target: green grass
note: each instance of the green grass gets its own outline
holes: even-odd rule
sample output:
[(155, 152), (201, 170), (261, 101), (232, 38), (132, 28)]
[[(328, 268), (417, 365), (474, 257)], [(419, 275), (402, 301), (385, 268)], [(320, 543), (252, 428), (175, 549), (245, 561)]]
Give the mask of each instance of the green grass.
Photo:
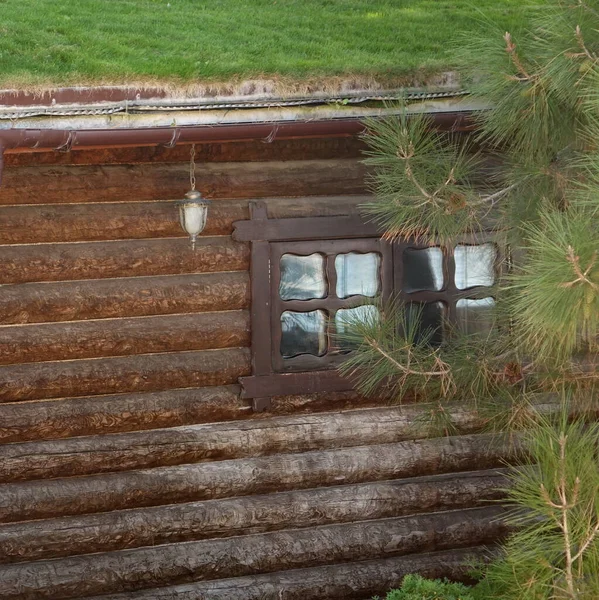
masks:
[(485, 17), (494, 20), (503, 28), (512, 30), (525, 22), (530, 12), (545, 4), (543, 0), (123, 0), (0, 0), (0, 85), (63, 85), (81, 83), (182, 82), (246, 78), (264, 75), (294, 78), (306, 78), (349, 74), (394, 79), (417, 71), (432, 72), (454, 67), (455, 51), (452, 44), (458, 34), (479, 30)]

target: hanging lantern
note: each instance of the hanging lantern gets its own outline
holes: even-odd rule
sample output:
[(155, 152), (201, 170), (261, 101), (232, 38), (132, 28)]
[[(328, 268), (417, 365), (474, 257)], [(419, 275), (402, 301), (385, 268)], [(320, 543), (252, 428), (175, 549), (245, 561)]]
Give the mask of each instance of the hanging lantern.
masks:
[(197, 236), (201, 233), (205, 226), (207, 218), (208, 207), (212, 202), (202, 197), (201, 193), (195, 189), (196, 185), (195, 172), (195, 143), (191, 148), (190, 171), (190, 180), (191, 190), (186, 193), (184, 199), (178, 202), (180, 223), (183, 229), (187, 232), (190, 237), (192, 249), (195, 251), (195, 247)]

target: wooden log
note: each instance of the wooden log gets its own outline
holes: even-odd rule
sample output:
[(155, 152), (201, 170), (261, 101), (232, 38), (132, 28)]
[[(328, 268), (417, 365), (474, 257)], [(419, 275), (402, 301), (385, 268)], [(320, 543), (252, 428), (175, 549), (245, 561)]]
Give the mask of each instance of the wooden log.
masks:
[[(238, 386), (174, 389), (162, 392), (146, 393), (120, 394), (0, 404), (0, 442), (18, 442), (41, 439), (57, 439), (94, 434), (101, 434), (161, 428), (210, 422), (236, 420), (257, 415), (252, 413), (249, 401), (240, 399)], [(385, 399), (365, 398), (353, 391), (344, 393), (320, 394), (274, 398), (269, 414), (290, 414), (365, 407), (380, 404)]]
[(147, 315), (200, 312), (216, 310), (233, 310), (249, 307), (249, 276), (247, 272), (232, 272), (230, 273), (194, 274), (172, 276), (123, 278), (112, 280), (101, 280), (11, 285), (2, 286), (0, 297), (0, 324), (9, 324), (51, 322), (90, 319), (143, 316)]
[[(206, 424), (139, 432), (4, 445), (0, 446), (0, 482), (53, 478), (193, 463), (210, 460), (219, 460), (314, 450), (390, 443), (428, 437), (428, 427), (421, 425), (430, 407), (413, 406), (404, 408), (392, 407), (289, 417), (276, 417), (242, 422)], [(471, 433), (481, 426), (481, 419), (474, 412), (454, 411), (453, 421), (460, 433)]]
[(196, 387), (236, 383), (239, 377), (248, 373), (250, 369), (249, 349), (235, 349), (211, 350), (139, 355), (134, 356), (9, 365), (0, 367), (0, 403), (35, 399), (129, 392), (158, 391), (173, 388)]
[(458, 581), (466, 579), (472, 564), (489, 558), (491, 551), (485, 546), (459, 549), (376, 560), (353, 562), (235, 578), (185, 584), (90, 598), (88, 600), (196, 600), (200, 599), (219, 600), (259, 600), (270, 598), (282, 598), (289, 600), (362, 600), (376, 596), (384, 597), (389, 590), (398, 588), (406, 575), (417, 573), (430, 579), (445, 578)]
[[(185, 235), (180, 226), (175, 199), (163, 202), (122, 202), (42, 205), (0, 206), (0, 243), (5, 244), (13, 244), (80, 241), (93, 241), (171, 237), (181, 237)], [(232, 232), (231, 223), (238, 219), (248, 219), (247, 200), (221, 200), (211, 205), (203, 236), (228, 235)]]
[(249, 315), (247, 311), (228, 311), (164, 316), (139, 317), (128, 319), (108, 319), (61, 323), (20, 325), (0, 327), (0, 364), (15, 364), (32, 362), (130, 355), (134, 354), (242, 347), (249, 346)]
[(186, 238), (178, 238), (78, 243), (0, 246), (0, 261), (3, 267), (0, 277), (0, 283), (9, 284), (31, 282), (56, 281), (173, 274), (247, 270), (249, 266), (249, 248), (247, 244), (238, 243), (225, 236), (199, 238), (194, 252)]
[(240, 399), (238, 385), (219, 387), (172, 389), (163, 392), (122, 394), (0, 404), (0, 442), (18, 442), (30, 440), (64, 438), (83, 435), (110, 433), (135, 430), (143, 430), (208, 422), (235, 420), (252, 416), (250, 402)]
[(0, 489), (0, 522), (11, 522), (202, 500), (353, 483), (499, 467), (522, 454), (515, 443), (507, 445), (494, 436), (478, 435), (387, 444), (230, 460), (79, 477), (1, 484)]
[[(277, 139), (269, 143), (259, 140), (229, 142), (195, 143), (196, 159), (198, 163), (210, 162), (255, 161), (356, 158), (361, 157), (365, 144), (362, 140), (356, 137), (330, 137), (320, 138)], [(161, 145), (147, 146), (92, 149), (74, 149), (67, 152), (37, 151), (15, 152), (8, 150), (5, 155), (6, 167), (22, 167), (68, 165), (95, 165), (149, 163), (189, 162), (191, 144), (178, 144), (172, 148)]]
[[(189, 166), (187, 162), (176, 164), (159, 164), (92, 166), (55, 166), (7, 168), (4, 172), (2, 189), (0, 193), (0, 204), (49, 204), (135, 200), (136, 201), (161, 200), (179, 197), (185, 190), (185, 184), (189, 176)], [(344, 159), (285, 161), (268, 162), (204, 163), (197, 170), (197, 186), (206, 196), (216, 198), (254, 198), (259, 197), (352, 194), (365, 193), (366, 168), (359, 159)]]
[(370, 520), (422, 513), (475, 507), (502, 499), (508, 482), (503, 470), (492, 470), (315, 489), (190, 503), (142, 509), (133, 509), (90, 515), (6, 524), (0, 527), (0, 563), (29, 561), (202, 539), (220, 538), (294, 528), (312, 527), (329, 524)]
[(87, 595), (118, 592), (198, 581), (249, 575), (349, 561), (355, 561), (481, 545), (496, 541), (508, 532), (502, 516), (506, 513), (502, 507), (497, 506), (414, 516), (269, 533), (168, 545), (36, 562), (0, 566), (0, 595), (6, 599), (47, 598), (51, 599), (78, 598)]
[[(172, 237), (185, 236), (179, 224), (175, 200), (146, 202), (124, 202), (40, 205), (0, 206), (0, 244), (44, 243), (81, 241), (94, 241)], [(327, 196), (325, 197), (275, 198), (265, 199), (271, 218), (282, 218), (308, 216), (330, 216), (356, 214), (359, 205), (372, 200), (372, 196)], [(239, 199), (214, 201), (209, 210), (204, 236), (231, 235), (233, 222), (248, 218), (248, 201)]]

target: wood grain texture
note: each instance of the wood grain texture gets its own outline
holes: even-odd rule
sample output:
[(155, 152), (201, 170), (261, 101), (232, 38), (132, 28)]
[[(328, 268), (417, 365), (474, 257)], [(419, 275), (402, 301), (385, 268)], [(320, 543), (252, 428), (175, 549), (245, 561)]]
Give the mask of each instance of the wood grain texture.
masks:
[(317, 487), (471, 470), (495, 468), (522, 454), (517, 444), (505, 444), (492, 435), (475, 435), (388, 444), (230, 460), (79, 477), (1, 484), (0, 489), (0, 522), (11, 522), (185, 502)]
[(250, 496), (121, 511), (3, 525), (0, 529), (0, 563), (29, 561), (194, 540), (226, 537), (293, 528), (311, 527), (329, 524), (370, 520), (437, 511), (476, 507), (503, 499), (508, 480), (502, 469), (455, 474), (277, 493), (263, 496)]
[(364, 560), (480, 545), (496, 541), (508, 532), (502, 517), (506, 513), (502, 507), (496, 506), (356, 523), (329, 525), (320, 527), (176, 544), (37, 562), (0, 566), (0, 595), (6, 599), (46, 598), (50, 599), (77, 598), (87, 595), (118, 592), (198, 581), (248, 575), (348, 561)]
[[(188, 163), (160, 164), (89, 166), (54, 166), (5, 168), (0, 199), (2, 205), (72, 203), (134, 200), (135, 201), (160, 200), (180, 197), (187, 189), (189, 179)], [(197, 186), (206, 196), (214, 198), (238, 198), (346, 194), (360, 194), (366, 191), (364, 180), (366, 169), (360, 159), (344, 159), (225, 163), (204, 163), (197, 170)]]
[[(263, 140), (210, 143), (195, 143), (196, 162), (264, 161), (283, 160), (359, 158), (365, 146), (364, 142), (356, 137), (331, 137), (321, 138), (277, 139), (267, 143)], [(174, 148), (158, 145), (142, 147), (126, 147), (87, 149), (76, 149), (66, 152), (46, 151), (37, 151), (17, 152), (8, 150), (5, 155), (6, 167), (16, 167), (52, 165), (91, 165), (184, 162), (189, 161), (191, 144), (177, 144)]]
[[(149, 468), (153, 467), (276, 454), (280, 452), (302, 452), (321, 449), (383, 444), (428, 437), (429, 431), (423, 423), (428, 407), (415, 406), (404, 409), (400, 407), (371, 409), (288, 417), (270, 417), (248, 421), (197, 425), (142, 432), (82, 437), (70, 439), (0, 445), (0, 482), (40, 479)], [(454, 411), (453, 420), (459, 433), (471, 433), (481, 426), (481, 419), (471, 412)]]
[(90, 319), (143, 316), (148, 315), (201, 312), (216, 310), (234, 310), (249, 307), (249, 276), (247, 272), (231, 272), (229, 273), (195, 274), (153, 277), (131, 277), (109, 280), (37, 283), (7, 285), (0, 288), (0, 324), (12, 324), (67, 321)]
[[(185, 237), (177, 217), (176, 199), (165, 201), (141, 202), (111, 202), (72, 204), (0, 206), (0, 244), (12, 244), (93, 241), (171, 237)], [(356, 214), (359, 205), (372, 200), (371, 196), (336, 196), (289, 198), (268, 198), (263, 200), (266, 204), (271, 218), (283, 218), (307, 216), (328, 216)], [(233, 221), (248, 219), (248, 199), (223, 199), (214, 201), (210, 206), (204, 236), (231, 235)]]
[(250, 368), (249, 349), (225, 349), (138, 355), (134, 356), (9, 365), (0, 367), (0, 403), (27, 400), (128, 392), (157, 391), (176, 388), (225, 385), (237, 382), (239, 377), (248, 373)]
[[(30, 440), (65, 438), (83, 435), (110, 433), (135, 430), (144, 430), (208, 422), (235, 420), (252, 416), (249, 402), (240, 400), (238, 385), (199, 388), (175, 389), (159, 392), (120, 394), (0, 404), (0, 442), (20, 442)], [(302, 402), (302, 409), (307, 411), (308, 402)]]
[(249, 248), (247, 244), (238, 243), (225, 236), (199, 238), (194, 253), (187, 238), (177, 238), (78, 243), (0, 246), (0, 261), (3, 266), (0, 276), (0, 283), (9, 284), (30, 282), (57, 281), (174, 274), (249, 270)]
[(383, 597), (390, 589), (398, 588), (406, 574), (419, 573), (428, 578), (448, 578), (454, 580), (465, 579), (473, 562), (487, 559), (491, 553), (490, 549), (482, 546), (391, 558), (345, 563), (235, 578), (185, 584), (92, 598), (88, 600), (261, 600), (273, 598), (282, 598), (290, 600), (362, 600), (377, 595)]
[[(91, 397), (80, 397), (0, 404), (0, 442), (18, 442), (43, 439), (59, 439), (77, 436), (152, 429), (210, 422), (234, 420), (257, 416), (250, 411), (250, 402), (240, 399), (238, 386), (202, 388), (175, 389), (159, 392), (103, 395)], [(269, 414), (302, 414), (328, 410), (341, 410), (380, 405), (385, 399), (365, 398), (353, 391), (344, 393), (333, 393), (274, 398)]]
[[(0, 206), (0, 244), (14, 244), (81, 241), (96, 241), (126, 239), (136, 239), (186, 236), (179, 223), (178, 210), (175, 199), (167, 201), (145, 202), (119, 202), (43, 205)], [(247, 200), (222, 200), (211, 204), (203, 236), (228, 235), (232, 230), (231, 223), (237, 219), (247, 219)]]
[(0, 364), (13, 364), (33, 362), (130, 355), (135, 354), (169, 352), (249, 346), (249, 315), (247, 311), (228, 311), (177, 315), (166, 315), (125, 319), (107, 319), (61, 323), (0, 326)]

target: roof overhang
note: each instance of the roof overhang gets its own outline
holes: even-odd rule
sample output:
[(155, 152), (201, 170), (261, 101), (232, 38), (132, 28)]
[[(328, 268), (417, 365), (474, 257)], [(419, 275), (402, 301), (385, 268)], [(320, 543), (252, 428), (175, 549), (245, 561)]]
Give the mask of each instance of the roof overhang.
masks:
[(39, 96), (0, 90), (0, 177), (4, 152), (67, 151), (76, 148), (165, 145), (171, 147), (179, 143), (254, 140), (270, 142), (276, 139), (352, 136), (364, 131), (364, 118), (398, 114), (404, 109), (410, 114), (424, 113), (430, 115), (437, 127), (444, 130), (464, 131), (473, 128), (472, 114), (485, 109), (484, 105), (472, 100), (465, 91), (455, 86), (439, 89), (355, 90), (332, 93), (319, 92), (281, 97), (261, 93), (242, 96), (178, 97), (118, 88), (87, 89), (83, 88), (69, 89)]

